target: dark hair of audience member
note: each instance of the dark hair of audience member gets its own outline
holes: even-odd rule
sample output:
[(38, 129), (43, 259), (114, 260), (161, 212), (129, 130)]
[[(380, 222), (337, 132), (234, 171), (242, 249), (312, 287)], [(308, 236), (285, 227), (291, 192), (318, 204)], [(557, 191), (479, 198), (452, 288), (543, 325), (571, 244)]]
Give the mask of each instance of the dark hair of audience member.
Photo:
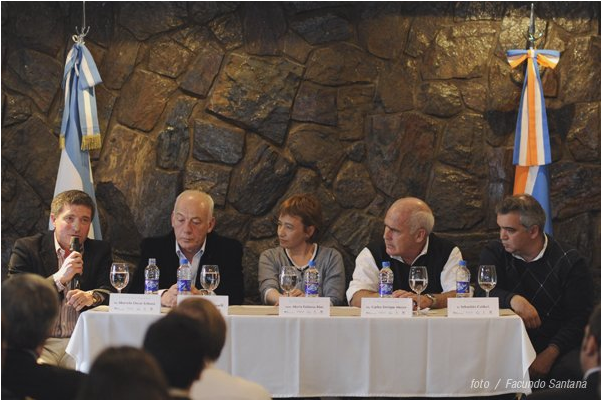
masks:
[(89, 375), (81, 389), (78, 396), (79, 399), (165, 399), (169, 398), (167, 381), (160, 367), (155, 359), (145, 351), (128, 346), (110, 347), (104, 350), (95, 360), (90, 370)]
[(196, 320), (201, 326), (203, 331), (207, 336), (204, 346), (208, 361), (216, 361), (220, 355), (225, 342), (227, 326), (223, 317), (213, 303), (205, 299), (196, 297), (186, 299), (180, 303), (177, 307), (173, 308), (170, 313), (179, 313), (190, 317)]
[(145, 336), (143, 347), (146, 351), (153, 355), (161, 367), (171, 387), (188, 391), (193, 382), (198, 379), (205, 365), (206, 354), (204, 344), (207, 336), (202, 330), (198, 322), (190, 317), (179, 314), (169, 314), (152, 324), (148, 329)]
[(14, 349), (35, 350), (45, 342), (57, 318), (59, 310), (59, 301), (57, 292), (47, 280), (38, 275), (25, 273), (11, 276), (2, 283), (1, 300), (1, 305), (3, 320), (7, 325), (5, 336), (7, 346)]

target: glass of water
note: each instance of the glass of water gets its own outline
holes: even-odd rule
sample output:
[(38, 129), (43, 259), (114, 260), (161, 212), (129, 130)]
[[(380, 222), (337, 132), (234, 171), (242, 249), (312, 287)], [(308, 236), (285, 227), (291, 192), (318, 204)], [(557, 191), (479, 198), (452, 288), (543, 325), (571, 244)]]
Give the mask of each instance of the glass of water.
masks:
[(290, 297), (290, 292), (296, 287), (299, 280), (297, 269), (293, 266), (282, 266), (280, 272), (280, 285), (283, 291), (287, 297)]
[(409, 284), (411, 289), (418, 294), (417, 308), (416, 313), (417, 317), (421, 315), (420, 306), (420, 295), (426, 288), (428, 284), (428, 274), (426, 266), (411, 266), (409, 274)]
[(214, 290), (219, 286), (220, 280), (220, 276), (219, 269), (218, 265), (203, 265), (201, 269), (201, 273), (200, 280), (202, 288), (207, 291), (208, 295), (215, 295)]
[(481, 288), (486, 292), (486, 297), (489, 297), (489, 292), (496, 286), (497, 282), (497, 278), (496, 269), (495, 265), (480, 265), (478, 272), (478, 283)]
[(121, 290), (126, 287), (129, 281), (129, 269), (127, 263), (113, 263), (111, 267), (110, 274), (110, 281), (113, 287), (117, 289), (118, 293), (121, 293)]

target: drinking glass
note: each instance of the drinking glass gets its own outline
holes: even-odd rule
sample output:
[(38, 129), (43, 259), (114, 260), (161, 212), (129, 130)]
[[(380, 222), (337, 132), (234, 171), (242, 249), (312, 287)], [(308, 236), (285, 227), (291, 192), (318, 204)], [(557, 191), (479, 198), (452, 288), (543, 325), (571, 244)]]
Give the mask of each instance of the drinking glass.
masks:
[(478, 272), (478, 283), (482, 289), (486, 292), (486, 297), (489, 297), (489, 292), (496, 286), (497, 280), (496, 268), (495, 265), (480, 265)]
[(129, 269), (127, 263), (113, 263), (111, 267), (110, 274), (110, 281), (113, 286), (118, 290), (118, 293), (121, 293), (121, 290), (126, 287), (129, 281)]
[(203, 289), (207, 291), (209, 295), (215, 295), (214, 290), (219, 286), (220, 280), (220, 276), (219, 269), (218, 265), (203, 265), (201, 269), (201, 274), (200, 281)]
[(297, 269), (293, 266), (282, 266), (280, 272), (280, 285), (282, 289), (285, 293), (287, 297), (290, 297), (290, 292), (296, 287), (299, 280)]
[(426, 288), (428, 284), (428, 275), (426, 266), (411, 266), (409, 274), (409, 284), (411, 289), (418, 294), (417, 308), (416, 313), (417, 317), (421, 315), (420, 306), (420, 295)]

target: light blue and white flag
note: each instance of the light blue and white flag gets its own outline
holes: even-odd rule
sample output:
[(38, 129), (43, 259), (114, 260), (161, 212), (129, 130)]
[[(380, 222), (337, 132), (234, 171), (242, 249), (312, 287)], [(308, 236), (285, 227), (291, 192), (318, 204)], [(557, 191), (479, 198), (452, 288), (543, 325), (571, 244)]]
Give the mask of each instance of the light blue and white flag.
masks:
[[(101, 148), (101, 140), (98, 120), (94, 86), (102, 82), (96, 66), (91, 54), (82, 41), (76, 41), (66, 59), (63, 81), (63, 88), (65, 92), (65, 99), (60, 138), (61, 156), (54, 196), (64, 191), (76, 189), (86, 192), (96, 204), (94, 187), (90, 161), (89, 150)], [(98, 214), (98, 207), (90, 229), (89, 238), (102, 239)]]

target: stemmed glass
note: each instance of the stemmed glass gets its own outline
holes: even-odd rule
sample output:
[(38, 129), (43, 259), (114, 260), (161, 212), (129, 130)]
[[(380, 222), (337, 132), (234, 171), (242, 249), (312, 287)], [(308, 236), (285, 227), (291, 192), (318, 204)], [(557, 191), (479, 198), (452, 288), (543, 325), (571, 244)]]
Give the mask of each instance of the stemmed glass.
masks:
[(129, 269), (127, 263), (113, 263), (111, 267), (110, 274), (110, 281), (113, 286), (117, 289), (118, 293), (121, 293), (121, 290), (126, 287), (129, 281)]
[(496, 286), (497, 280), (496, 268), (495, 265), (480, 265), (478, 272), (478, 283), (482, 289), (486, 292), (486, 297), (489, 297), (489, 292)]
[(426, 266), (411, 266), (409, 274), (409, 284), (411, 289), (418, 294), (417, 308), (416, 313), (417, 317), (421, 315), (420, 306), (420, 297), (421, 293), (427, 287), (428, 283), (428, 275)]
[(280, 274), (280, 285), (282, 289), (285, 293), (287, 297), (290, 297), (290, 292), (296, 287), (299, 280), (297, 269), (293, 266), (285, 266), (287, 265), (281, 267)]
[(203, 265), (201, 269), (201, 274), (200, 281), (203, 289), (207, 291), (208, 295), (216, 295), (213, 291), (219, 286), (220, 280), (220, 276), (219, 269), (218, 265)]

